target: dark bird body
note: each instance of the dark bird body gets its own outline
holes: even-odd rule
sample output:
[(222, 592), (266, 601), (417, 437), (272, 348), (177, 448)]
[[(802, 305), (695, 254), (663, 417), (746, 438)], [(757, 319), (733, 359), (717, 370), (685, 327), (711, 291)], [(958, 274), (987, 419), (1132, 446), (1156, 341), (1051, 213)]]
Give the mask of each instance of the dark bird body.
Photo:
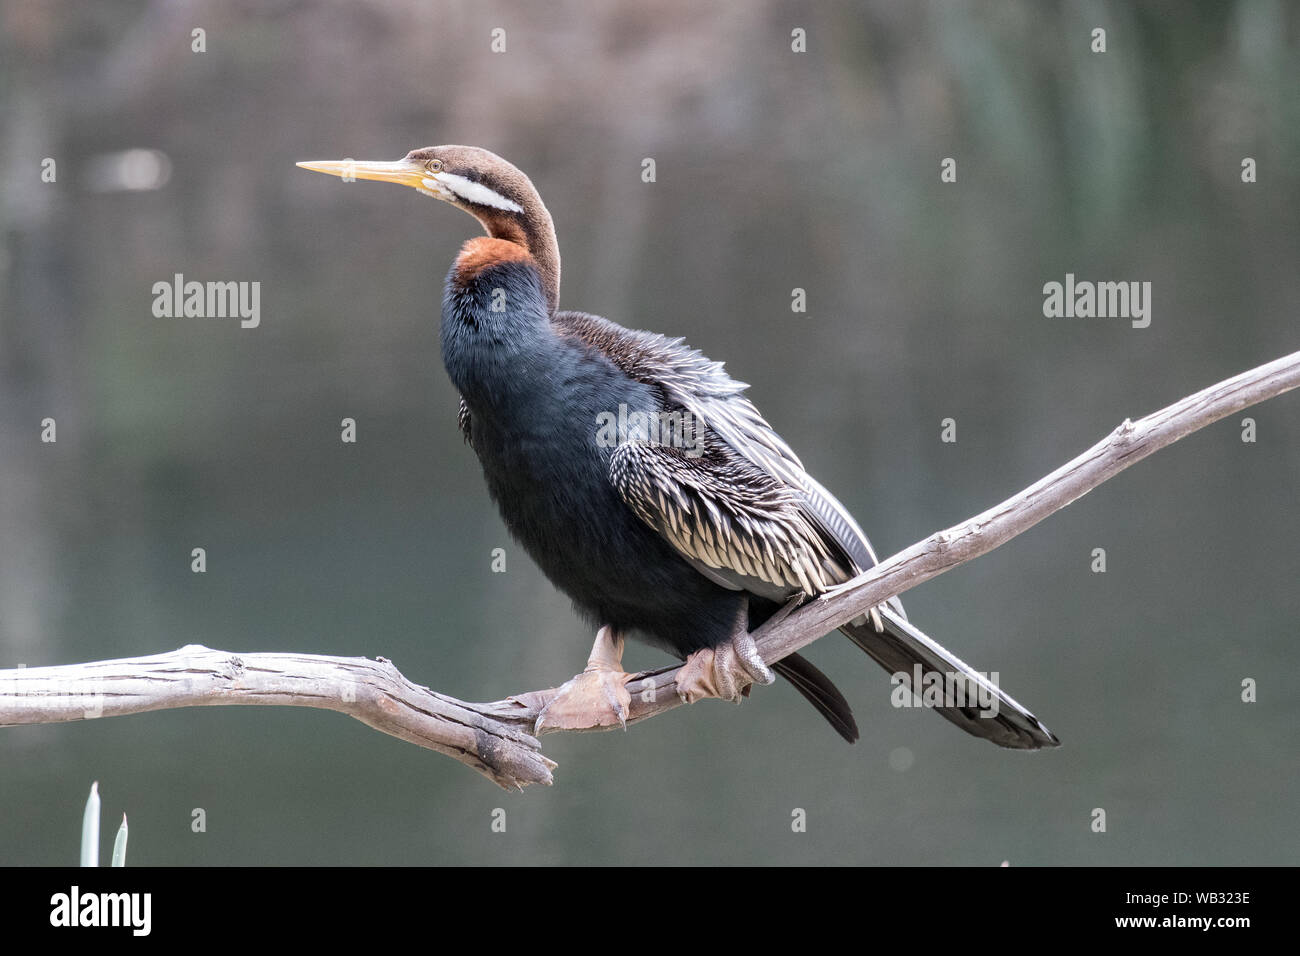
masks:
[[(613, 408), (669, 410), (653, 386), (633, 380), (574, 330), (594, 319), (577, 313), (547, 314), (536, 276), (524, 262), (505, 262), (488, 267), (474, 277), (461, 276), (453, 266), (444, 295), (442, 338), (443, 361), (468, 410), (461, 424), (482, 465), (487, 486), (509, 530), (548, 577), (594, 625), (639, 632), (657, 646), (681, 657), (729, 638), (744, 594), (720, 587), (694, 569), (621, 500), (609, 478), (611, 451), (595, 441), (597, 416)], [(490, 312), (493, 290), (502, 288), (513, 307), (502, 313)]]
[[(865, 536), (842, 505), (805, 472), (795, 455), (742, 393), (746, 386), (678, 340), (627, 329), (596, 316), (559, 310), (559, 256), (549, 215), (526, 176), (492, 153), (469, 147), (434, 147), (392, 164), (353, 164), (356, 177), (402, 182), (463, 208), (481, 221), (489, 235), (468, 241), (448, 274), (442, 302), (441, 343), (443, 362), (462, 399), (459, 424), (482, 465), (487, 487), (513, 537), (592, 624), (635, 635), (680, 658), (731, 646), (795, 595), (813, 596), (851, 578), (877, 560)], [(917, 663), (924, 673), (975, 675), (968, 667), (908, 623), (896, 600), (841, 629), (889, 672), (911, 676)], [(936, 707), (943, 716), (969, 732), (1010, 748), (1033, 749), (1058, 742), (1030, 713), (984, 680), (982, 685), (997, 697), (996, 716), (982, 716), (970, 706)], [(598, 422), (621, 409), (697, 422), (701, 442), (692, 448), (621, 435), (619, 442), (600, 441)], [(850, 741), (859, 735), (848, 704), (829, 679), (799, 655), (772, 664)], [(338, 175), (338, 164), (303, 164)]]

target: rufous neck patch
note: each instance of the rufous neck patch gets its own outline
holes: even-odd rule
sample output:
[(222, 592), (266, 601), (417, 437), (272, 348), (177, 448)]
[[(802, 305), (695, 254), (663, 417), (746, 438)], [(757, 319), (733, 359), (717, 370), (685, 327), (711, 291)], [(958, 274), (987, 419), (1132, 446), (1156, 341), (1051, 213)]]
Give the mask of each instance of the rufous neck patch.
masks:
[(456, 260), (455, 274), (458, 281), (463, 284), (472, 281), (484, 270), (495, 265), (514, 262), (535, 265), (534, 259), (525, 247), (509, 240), (487, 236), (480, 236), (466, 242)]

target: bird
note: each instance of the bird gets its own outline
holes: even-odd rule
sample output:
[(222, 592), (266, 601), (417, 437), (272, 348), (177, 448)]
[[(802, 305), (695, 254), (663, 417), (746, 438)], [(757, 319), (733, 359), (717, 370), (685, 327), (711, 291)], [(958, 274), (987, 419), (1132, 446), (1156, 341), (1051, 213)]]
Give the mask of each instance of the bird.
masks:
[[(684, 661), (675, 683), (683, 700), (738, 700), (756, 686), (785, 678), (851, 744), (861, 735), (847, 700), (830, 678), (799, 653), (765, 663), (751, 632), (783, 609), (831, 591), (877, 563), (877, 555), (850, 511), (810, 474), (745, 393), (749, 387), (679, 338), (631, 329), (599, 316), (560, 308), (560, 252), (552, 217), (528, 175), (495, 153), (476, 146), (448, 145), (414, 149), (399, 161), (308, 161), (297, 166), (345, 179), (401, 184), (474, 216), (485, 232), (465, 242), (446, 276), (441, 299), (440, 349), (445, 370), (460, 396), (458, 423), (510, 534), (597, 632), (585, 670), (562, 686), (537, 719), (534, 730), (626, 726), (630, 698), (621, 662), (626, 636), (634, 637)], [(843, 634), (892, 675), (891, 681), (968, 733), (1009, 749), (1035, 750), (1059, 745), (1058, 737), (998, 687), (914, 626), (896, 597), (840, 627)]]

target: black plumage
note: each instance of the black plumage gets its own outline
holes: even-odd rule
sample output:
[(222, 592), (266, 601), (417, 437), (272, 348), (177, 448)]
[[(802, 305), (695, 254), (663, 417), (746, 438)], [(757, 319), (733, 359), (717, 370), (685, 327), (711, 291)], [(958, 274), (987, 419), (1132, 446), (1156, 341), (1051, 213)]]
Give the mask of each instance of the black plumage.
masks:
[[(743, 394), (747, 386), (677, 339), (627, 329), (594, 315), (559, 310), (559, 255), (549, 214), (526, 176), (495, 155), (472, 147), (438, 147), (414, 151), (397, 164), (372, 164), (376, 174), (355, 176), (407, 183), (463, 209), (481, 221), (489, 235), (468, 241), (447, 277), (442, 304), (441, 343), (443, 362), (461, 397), (459, 425), (482, 465), (487, 486), (511, 533), (592, 624), (640, 637), (680, 658), (731, 643), (740, 622), (752, 630), (795, 595), (813, 596), (847, 580), (877, 560), (870, 544), (848, 511), (805, 471), (798, 458)], [(895, 600), (841, 629), (890, 673), (915, 674), (961, 675), (994, 697), (996, 716), (983, 716), (967, 704), (935, 707), (948, 721), (1002, 746), (1029, 750), (1057, 744), (1057, 739), (1026, 710), (908, 623), (900, 602)], [(828, 678), (798, 654), (772, 665), (850, 742), (859, 735), (848, 704)], [(646, 428), (625, 428), (609, 441), (610, 418), (672, 423), (670, 438)], [(303, 164), (330, 173), (337, 164)]]

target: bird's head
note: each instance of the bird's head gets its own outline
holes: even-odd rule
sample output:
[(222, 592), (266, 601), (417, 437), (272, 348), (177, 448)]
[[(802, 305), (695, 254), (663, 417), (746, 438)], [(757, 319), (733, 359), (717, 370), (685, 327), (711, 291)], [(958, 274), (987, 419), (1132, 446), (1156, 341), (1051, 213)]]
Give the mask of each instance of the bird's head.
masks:
[(362, 161), (354, 160), (298, 162), (299, 167), (340, 177), (345, 181), (363, 180), (389, 182), (411, 187), (424, 194), (447, 202), (482, 220), (524, 218), (532, 207), (541, 206), (540, 198), (529, 179), (519, 169), (490, 151), (477, 147), (446, 145), (411, 150), (403, 159), (393, 162)]
[(400, 160), (389, 162), (348, 160), (299, 162), (297, 166), (339, 177), (348, 182), (363, 180), (397, 183), (453, 205), (478, 219), (489, 235), (523, 245), (536, 260), (553, 310), (558, 303), (559, 257), (551, 218), (533, 184), (522, 171), (496, 154), (476, 146), (444, 145), (413, 150)]

